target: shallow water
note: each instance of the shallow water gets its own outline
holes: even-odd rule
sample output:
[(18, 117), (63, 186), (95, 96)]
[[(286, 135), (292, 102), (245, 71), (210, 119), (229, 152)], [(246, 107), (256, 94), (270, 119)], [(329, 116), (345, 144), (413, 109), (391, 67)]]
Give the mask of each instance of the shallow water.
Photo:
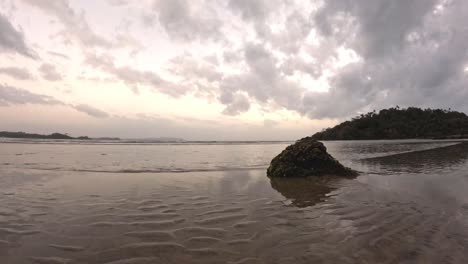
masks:
[(157, 263), (465, 263), (468, 258), (468, 145), (442, 141), (361, 141), (357, 142), (326, 142), (330, 153), (347, 165), (360, 171), (362, 175), (353, 180), (331, 179), (267, 179), (265, 171), (268, 163), (286, 144), (168, 144), (130, 145), (24, 144), (12, 143), (0, 145), (0, 263), (110, 263), (114, 264)]

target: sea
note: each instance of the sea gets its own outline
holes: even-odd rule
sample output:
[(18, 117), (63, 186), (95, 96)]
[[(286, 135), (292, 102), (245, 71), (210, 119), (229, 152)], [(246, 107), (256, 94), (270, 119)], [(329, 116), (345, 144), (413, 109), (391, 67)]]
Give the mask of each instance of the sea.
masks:
[(102, 140), (86, 141), (11, 139), (0, 139), (0, 263), (5, 264), (83, 264), (222, 263), (239, 264), (262, 263), (468, 263), (468, 142), (439, 140), (324, 141), (329, 153), (345, 165), (360, 172), (355, 179), (342, 179), (337, 177), (270, 179), (265, 174), (271, 160), (292, 142), (166, 142)]

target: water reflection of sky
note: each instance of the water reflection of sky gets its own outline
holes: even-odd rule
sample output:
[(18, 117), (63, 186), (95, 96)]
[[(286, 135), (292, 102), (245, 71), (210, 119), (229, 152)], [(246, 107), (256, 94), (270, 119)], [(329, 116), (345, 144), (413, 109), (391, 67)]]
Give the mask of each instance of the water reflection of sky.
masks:
[[(354, 179), (327, 178), (269, 179), (263, 169), (250, 170), (245, 168), (267, 160), (279, 152), (278, 146), (206, 146), (195, 149), (191, 146), (163, 147), (108, 146), (100, 149), (96, 146), (35, 146), (11, 144), (0, 150), (1, 162), (9, 164), (0, 167), (0, 215), (3, 220), (0, 232), (9, 232), (6, 238), (16, 243), (3, 245), (7, 250), (0, 249), (0, 261), (7, 259), (7, 263), (29, 263), (32, 257), (42, 256), (78, 260), (70, 263), (96, 263), (97, 259), (111, 263), (148, 257), (182, 257), (177, 263), (189, 263), (195, 259), (203, 263), (239, 263), (254, 256), (262, 263), (441, 263), (449, 253), (453, 264), (467, 259), (468, 217), (468, 146), (458, 145), (426, 150), (447, 143), (394, 141), (381, 143), (377, 142), (326, 142), (330, 152), (342, 161), (361, 171), (361, 175)], [(196, 171), (180, 173), (132, 173), (121, 170), (128, 168), (189, 167), (195, 165), (205, 164), (219, 168), (215, 171)], [(76, 246), (84, 250), (79, 253), (58, 251), (49, 245)], [(104, 172), (73, 171), (69, 168), (93, 168), (100, 165)], [(30, 168), (34, 166), (59, 166), (62, 170), (47, 170)], [(224, 166), (244, 166), (242, 170), (220, 169)], [(209, 240), (209, 245), (201, 244), (212, 234), (222, 234)], [(152, 239), (167, 239), (161, 244)], [(109, 168), (117, 169), (118, 173), (104, 170)], [(142, 238), (128, 237), (129, 232)], [(164, 156), (167, 149), (172, 156)], [(203, 232), (196, 236), (190, 232)], [(177, 250), (177, 254), (166, 250)]]

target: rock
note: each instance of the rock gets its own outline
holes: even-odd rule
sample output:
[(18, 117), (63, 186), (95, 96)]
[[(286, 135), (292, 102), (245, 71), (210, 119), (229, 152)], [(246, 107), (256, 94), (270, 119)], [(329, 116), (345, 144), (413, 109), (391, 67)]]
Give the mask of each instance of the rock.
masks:
[(323, 176), (327, 175), (349, 177), (356, 176), (358, 173), (342, 165), (327, 152), (326, 148), (322, 143), (315, 140), (310, 137), (306, 137), (289, 146), (273, 159), (267, 171), (268, 177), (298, 177), (319, 176)]

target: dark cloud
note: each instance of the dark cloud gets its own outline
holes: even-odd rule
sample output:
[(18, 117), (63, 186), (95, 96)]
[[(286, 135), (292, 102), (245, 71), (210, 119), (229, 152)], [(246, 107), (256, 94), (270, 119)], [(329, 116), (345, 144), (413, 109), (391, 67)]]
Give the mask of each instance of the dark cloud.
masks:
[(265, 0), (229, 0), (228, 6), (235, 11), (240, 13), (243, 19), (249, 21), (263, 21), (268, 17), (269, 13), (279, 6), (277, 1)]
[(97, 118), (103, 118), (110, 117), (108, 113), (85, 104), (71, 105), (65, 103), (50, 96), (33, 93), (29, 91), (22, 89), (16, 88), (11, 86), (5, 85), (0, 84), (0, 106), (7, 106), (29, 104), (46, 105), (50, 105), (67, 106), (72, 108), (78, 111)]
[[(234, 98), (234, 94), (240, 91), (244, 91), (252, 98), (260, 102), (266, 102), (275, 88), (278, 78), (278, 73), (275, 66), (276, 62), (275, 58), (266, 50), (264, 46), (256, 44), (249, 43), (245, 46), (244, 53), (244, 58), (249, 70), (244, 73), (224, 78), (221, 84), (221, 102), (227, 105), (228, 110), (224, 112), (226, 113), (234, 114), (240, 112), (236, 110), (242, 110), (246, 111), (250, 107), (245, 107), (247, 98), (243, 95), (239, 97), (243, 100), (234, 100), (229, 98)], [(244, 107), (240, 108), (229, 105), (233, 103)], [(231, 110), (234, 107), (236, 111)]]
[(143, 20), (145, 24), (149, 24), (157, 18), (159, 22), (164, 28), (169, 36), (175, 39), (187, 41), (198, 40), (217, 39), (221, 37), (221, 32), (220, 30), (223, 22), (218, 18), (216, 12), (208, 8), (196, 8), (196, 1), (172, 0), (154, 0), (152, 13), (143, 15)]
[(49, 54), (54, 56), (57, 57), (64, 59), (70, 60), (70, 57), (62, 53), (57, 52), (53, 51), (48, 51)]
[(113, 75), (122, 81), (136, 93), (138, 93), (138, 85), (146, 85), (163, 93), (176, 97), (181, 95), (186, 92), (184, 87), (175, 85), (162, 79), (157, 73), (150, 71), (141, 71), (128, 66), (119, 67), (114, 64), (114, 60), (112, 57), (105, 55), (101, 55), (89, 54), (85, 62), (86, 64), (99, 69), (109, 74)]
[(35, 58), (35, 53), (26, 45), (23, 33), (19, 31), (11, 24), (6, 16), (0, 13), (0, 53), (4, 52), (17, 53), (30, 58)]
[(281, 8), (283, 3), (277, 0), (230, 0), (228, 3), (228, 7), (236, 14), (240, 14), (243, 20), (247, 22), (252, 23), (255, 30), (257, 34), (261, 37), (271, 34), (269, 26), (266, 21), (269, 16), (276, 11)]
[(30, 72), (27, 69), (14, 67), (2, 67), (4, 68), (0, 68), (0, 74), (8, 75), (9, 76), (18, 80), (30, 80), (34, 79), (34, 78)]
[(5, 85), (0, 84), (0, 105), (6, 106), (10, 105), (25, 104), (33, 104), (54, 105), (62, 105), (62, 102), (50, 96), (37, 94), (21, 89)]
[(173, 74), (178, 76), (182, 79), (178, 83), (178, 85), (186, 87), (185, 89), (187, 92), (191, 91), (198, 97), (204, 97), (210, 99), (215, 99), (218, 92), (218, 85), (224, 74), (218, 69), (219, 63), (217, 57), (213, 57), (197, 58), (189, 54), (184, 54), (170, 60), (167, 66), (167, 70)]
[(259, 40), (269, 43), (271, 46), (287, 55), (299, 52), (300, 47), (304, 45), (305, 40), (313, 28), (313, 23), (310, 18), (310, 8), (306, 2), (299, 4), (292, 1), (268, 0), (230, 0), (228, 6), (234, 14), (239, 14), (244, 22), (245, 20), (247, 28), (253, 28)]
[[(430, 15), (437, 0), (392, 1), (380, 0), (349, 1), (347, 0), (332, 0), (326, 2), (324, 7), (315, 15), (316, 24), (321, 31), (325, 36), (342, 35), (347, 36), (342, 41), (351, 42), (351, 46), (362, 55), (366, 57), (382, 56), (386, 54), (399, 51), (405, 44), (406, 36), (415, 28), (422, 25), (427, 15)], [(356, 32), (342, 31), (336, 25), (345, 22), (352, 22), (348, 19), (357, 19), (354, 23), (357, 27)], [(356, 33), (355, 38), (351, 33)]]
[[(263, 104), (274, 103), (282, 107), (293, 110), (298, 110), (302, 92), (301, 88), (284, 78), (278, 66), (278, 61), (264, 45), (251, 43), (247, 43), (244, 48), (244, 60), (247, 65), (247, 71), (243, 73), (226, 77), (222, 81), (220, 85), (221, 90), (220, 101), (225, 104), (227, 110), (223, 113), (236, 114), (249, 110), (249, 107), (245, 107), (251, 100)], [(247, 93), (248, 97), (243, 96), (237, 100), (230, 100), (235, 94), (241, 92)]]
[(78, 104), (80, 105), (72, 106), (72, 107), (78, 111), (85, 113), (93, 117), (100, 118), (105, 118), (109, 117), (109, 114), (101, 110), (95, 108), (91, 106), (84, 104)]
[(248, 43), (245, 47), (244, 51), (245, 61), (249, 67), (251, 72), (258, 76), (262, 80), (268, 83), (274, 82), (277, 77), (276, 59), (272, 55), (263, 45), (259, 45), (250, 43)]
[(231, 93), (229, 94), (225, 94), (221, 96), (220, 101), (225, 104), (227, 105), (223, 112), (223, 114), (230, 115), (237, 115), (244, 112), (248, 111), (250, 108), (250, 103), (248, 98), (245, 94), (239, 93)]
[[(355, 38), (344, 39), (343, 44), (355, 49), (362, 58), (361, 62), (351, 64), (339, 71), (331, 80), (331, 91), (322, 95), (309, 94), (304, 99), (304, 105), (313, 105), (304, 110), (309, 116), (317, 118), (329, 117), (340, 118), (354, 115), (358, 112), (398, 105), (409, 106), (453, 108), (468, 112), (468, 106), (465, 102), (468, 98), (468, 92), (466, 88), (468, 84), (467, 74), (463, 71), (468, 60), (468, 30), (461, 21), (465, 21), (468, 14), (468, 3), (461, 1), (444, 1), (445, 5), (435, 6), (435, 1), (404, 1), (400, 2), (376, 1), (327, 1), (326, 7), (317, 14), (317, 19), (325, 19), (322, 29), (328, 38), (339, 38), (342, 33), (332, 29), (336, 27), (332, 19), (342, 11), (357, 21)], [(336, 102), (337, 107), (329, 102)]]
[(221, 79), (223, 75), (217, 68), (217, 58), (206, 58), (203, 60), (196, 58), (191, 55), (183, 55), (174, 58), (169, 61), (169, 70), (174, 73), (187, 79), (203, 79), (209, 82), (217, 81)]
[[(329, 0), (317, 11), (313, 11), (308, 15), (294, 8), (283, 14), (287, 18), (284, 22), (285, 30), (271, 31), (271, 22), (268, 18), (272, 12), (269, 6), (261, 1), (231, 1), (229, 6), (240, 13), (245, 21), (253, 22), (258, 34), (257, 42), (246, 42), (242, 48), (245, 57), (239, 57), (237, 53), (224, 52), (224, 59), (229, 63), (244, 63), (247, 67), (245, 72), (233, 75), (225, 75), (220, 84), (220, 102), (226, 105), (228, 115), (243, 112), (232, 104), (236, 101), (230, 99), (236, 94), (245, 94), (248, 98), (242, 98), (243, 105), (254, 102), (264, 105), (273, 104), (313, 118), (347, 118), (360, 112), (398, 105), (402, 106), (441, 107), (468, 111), (468, 105), (464, 102), (468, 100), (468, 74), (464, 70), (468, 64), (468, 30), (464, 24), (468, 15), (468, 3), (461, 1), (434, 1), (430, 0), (404, 1), (363, 1)], [(313, 92), (297, 82), (291, 82), (290, 77), (299, 72), (317, 80), (327, 74), (330, 88), (327, 92)], [(346, 66), (336, 66), (344, 52), (355, 55), (358, 60), (349, 60)], [(315, 44), (308, 44), (306, 40), (313, 31)], [(267, 29), (259, 33), (258, 27)], [(311, 58), (306, 60), (304, 54)]]
[(234, 63), (241, 61), (242, 61), (243, 57), (242, 52), (241, 52), (238, 50), (224, 50), (223, 55), (223, 59), (227, 64)]
[(59, 73), (54, 65), (46, 63), (45, 63), (40, 66), (39, 71), (44, 79), (50, 81), (59, 81), (63, 79), (63, 76)]

